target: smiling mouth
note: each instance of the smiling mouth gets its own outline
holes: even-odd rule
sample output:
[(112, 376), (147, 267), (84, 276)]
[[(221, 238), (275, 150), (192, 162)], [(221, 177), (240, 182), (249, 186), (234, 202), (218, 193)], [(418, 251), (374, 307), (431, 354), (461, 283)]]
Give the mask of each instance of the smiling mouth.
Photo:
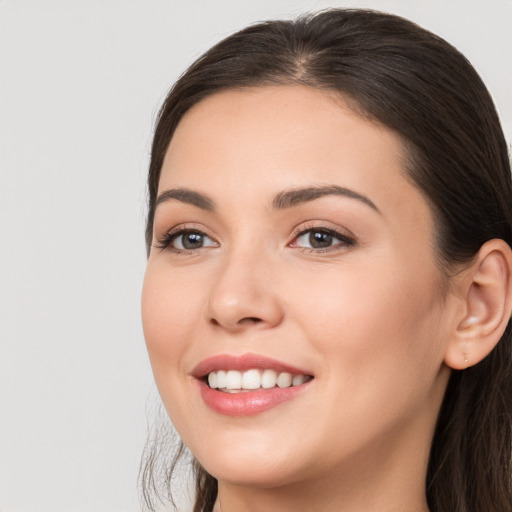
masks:
[(294, 374), (287, 372), (279, 372), (272, 369), (257, 369), (255, 368), (244, 371), (230, 370), (219, 370), (210, 372), (205, 376), (205, 380), (210, 388), (219, 391), (229, 393), (245, 393), (257, 390), (277, 388), (282, 389), (301, 385), (314, 378), (310, 375), (300, 374)]
[(216, 413), (224, 416), (237, 417), (245, 417), (259, 414), (275, 407), (284, 402), (292, 401), (310, 389), (315, 376), (306, 370), (260, 354), (247, 353), (240, 355), (220, 354), (206, 359), (201, 362), (192, 370), (191, 375), (199, 385), (198, 389), (205, 404)]

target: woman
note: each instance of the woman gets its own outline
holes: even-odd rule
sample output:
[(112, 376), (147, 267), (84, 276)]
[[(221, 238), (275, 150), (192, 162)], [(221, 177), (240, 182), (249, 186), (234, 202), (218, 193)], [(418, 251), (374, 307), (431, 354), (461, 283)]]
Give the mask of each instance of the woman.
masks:
[[(173, 87), (161, 110), (155, 133), (149, 177), (148, 260), (142, 303), (144, 331), (156, 382), (170, 419), (195, 458), (197, 496), (194, 511), (453, 511), (511, 511), (511, 352), (512, 189), (507, 149), (492, 101), (482, 82), (464, 57), (446, 42), (406, 20), (391, 15), (363, 10), (330, 10), (296, 20), (256, 24), (224, 40), (196, 61)], [(151, 483), (151, 453), (144, 477)]]

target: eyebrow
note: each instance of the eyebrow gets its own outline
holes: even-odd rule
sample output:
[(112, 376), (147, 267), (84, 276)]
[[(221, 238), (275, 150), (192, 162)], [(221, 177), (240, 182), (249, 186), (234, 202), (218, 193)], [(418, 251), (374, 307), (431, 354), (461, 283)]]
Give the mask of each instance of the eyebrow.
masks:
[(357, 200), (363, 203), (380, 213), (380, 211), (374, 203), (367, 197), (352, 190), (336, 185), (309, 187), (289, 190), (278, 193), (272, 202), (272, 206), (277, 209), (285, 209), (326, 196), (335, 195)]
[[(280, 192), (275, 196), (272, 202), (273, 209), (286, 209), (327, 196), (340, 196), (360, 201), (370, 207), (377, 212), (381, 213), (377, 207), (369, 198), (350, 189), (336, 185), (329, 185), (325, 186), (318, 186), (293, 189)], [(159, 195), (155, 204), (155, 208), (161, 204), (170, 201), (178, 201), (183, 203), (190, 204), (204, 210), (214, 212), (215, 208), (214, 201), (204, 194), (189, 189), (179, 188), (166, 190)]]
[(192, 205), (207, 211), (215, 211), (214, 202), (204, 194), (187, 189), (178, 188), (180, 189), (170, 189), (161, 193), (158, 197), (155, 204), (155, 208), (162, 203), (175, 200), (181, 202)]

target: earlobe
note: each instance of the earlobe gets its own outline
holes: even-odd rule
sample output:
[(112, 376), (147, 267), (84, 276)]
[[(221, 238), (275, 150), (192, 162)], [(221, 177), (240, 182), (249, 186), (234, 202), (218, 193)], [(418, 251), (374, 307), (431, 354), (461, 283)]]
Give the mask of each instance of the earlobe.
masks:
[(510, 318), (512, 306), (512, 252), (510, 248), (503, 240), (494, 239), (487, 242), (482, 246), (470, 268), (466, 270), (457, 285), (464, 300), (463, 314), (455, 323), (455, 327), (445, 353), (445, 363), (453, 369), (461, 370), (478, 363), (489, 354), (500, 340)]

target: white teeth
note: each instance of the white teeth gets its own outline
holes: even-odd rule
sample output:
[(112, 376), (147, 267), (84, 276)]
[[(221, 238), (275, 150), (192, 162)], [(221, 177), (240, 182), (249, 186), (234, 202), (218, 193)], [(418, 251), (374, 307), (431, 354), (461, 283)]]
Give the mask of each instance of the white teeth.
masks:
[(226, 386), (224, 386), (228, 389), (241, 389), (242, 385), (242, 374), (237, 371), (231, 370), (226, 372)]
[(279, 388), (283, 388), (290, 387), (292, 383), (292, 374), (288, 373), (285, 372), (280, 374), (277, 379), (277, 384)]
[(226, 388), (226, 371), (221, 370), (216, 372), (210, 372), (212, 373), (216, 373), (217, 377), (216, 387), (222, 389), (222, 388)]
[(300, 385), (306, 381), (306, 376), (304, 375), (294, 375), (292, 379), (292, 385), (295, 386)]
[(208, 375), (208, 383), (211, 389), (219, 389), (230, 392), (240, 392), (240, 390), (270, 389), (275, 387), (284, 388), (301, 385), (309, 379), (307, 375), (293, 375), (287, 372), (278, 373), (270, 369), (261, 370), (257, 369), (251, 369), (244, 372), (240, 372), (235, 370), (210, 372)]
[(261, 385), (261, 376), (259, 371), (255, 369), (246, 371), (242, 375), (242, 389), (258, 389)]
[(277, 374), (274, 370), (268, 369), (267, 369), (263, 371), (261, 380), (261, 384), (264, 389), (272, 388), (276, 386), (277, 380)]
[(217, 382), (217, 375), (215, 372), (211, 372), (208, 376), (208, 383), (210, 387), (214, 389), (218, 387)]

